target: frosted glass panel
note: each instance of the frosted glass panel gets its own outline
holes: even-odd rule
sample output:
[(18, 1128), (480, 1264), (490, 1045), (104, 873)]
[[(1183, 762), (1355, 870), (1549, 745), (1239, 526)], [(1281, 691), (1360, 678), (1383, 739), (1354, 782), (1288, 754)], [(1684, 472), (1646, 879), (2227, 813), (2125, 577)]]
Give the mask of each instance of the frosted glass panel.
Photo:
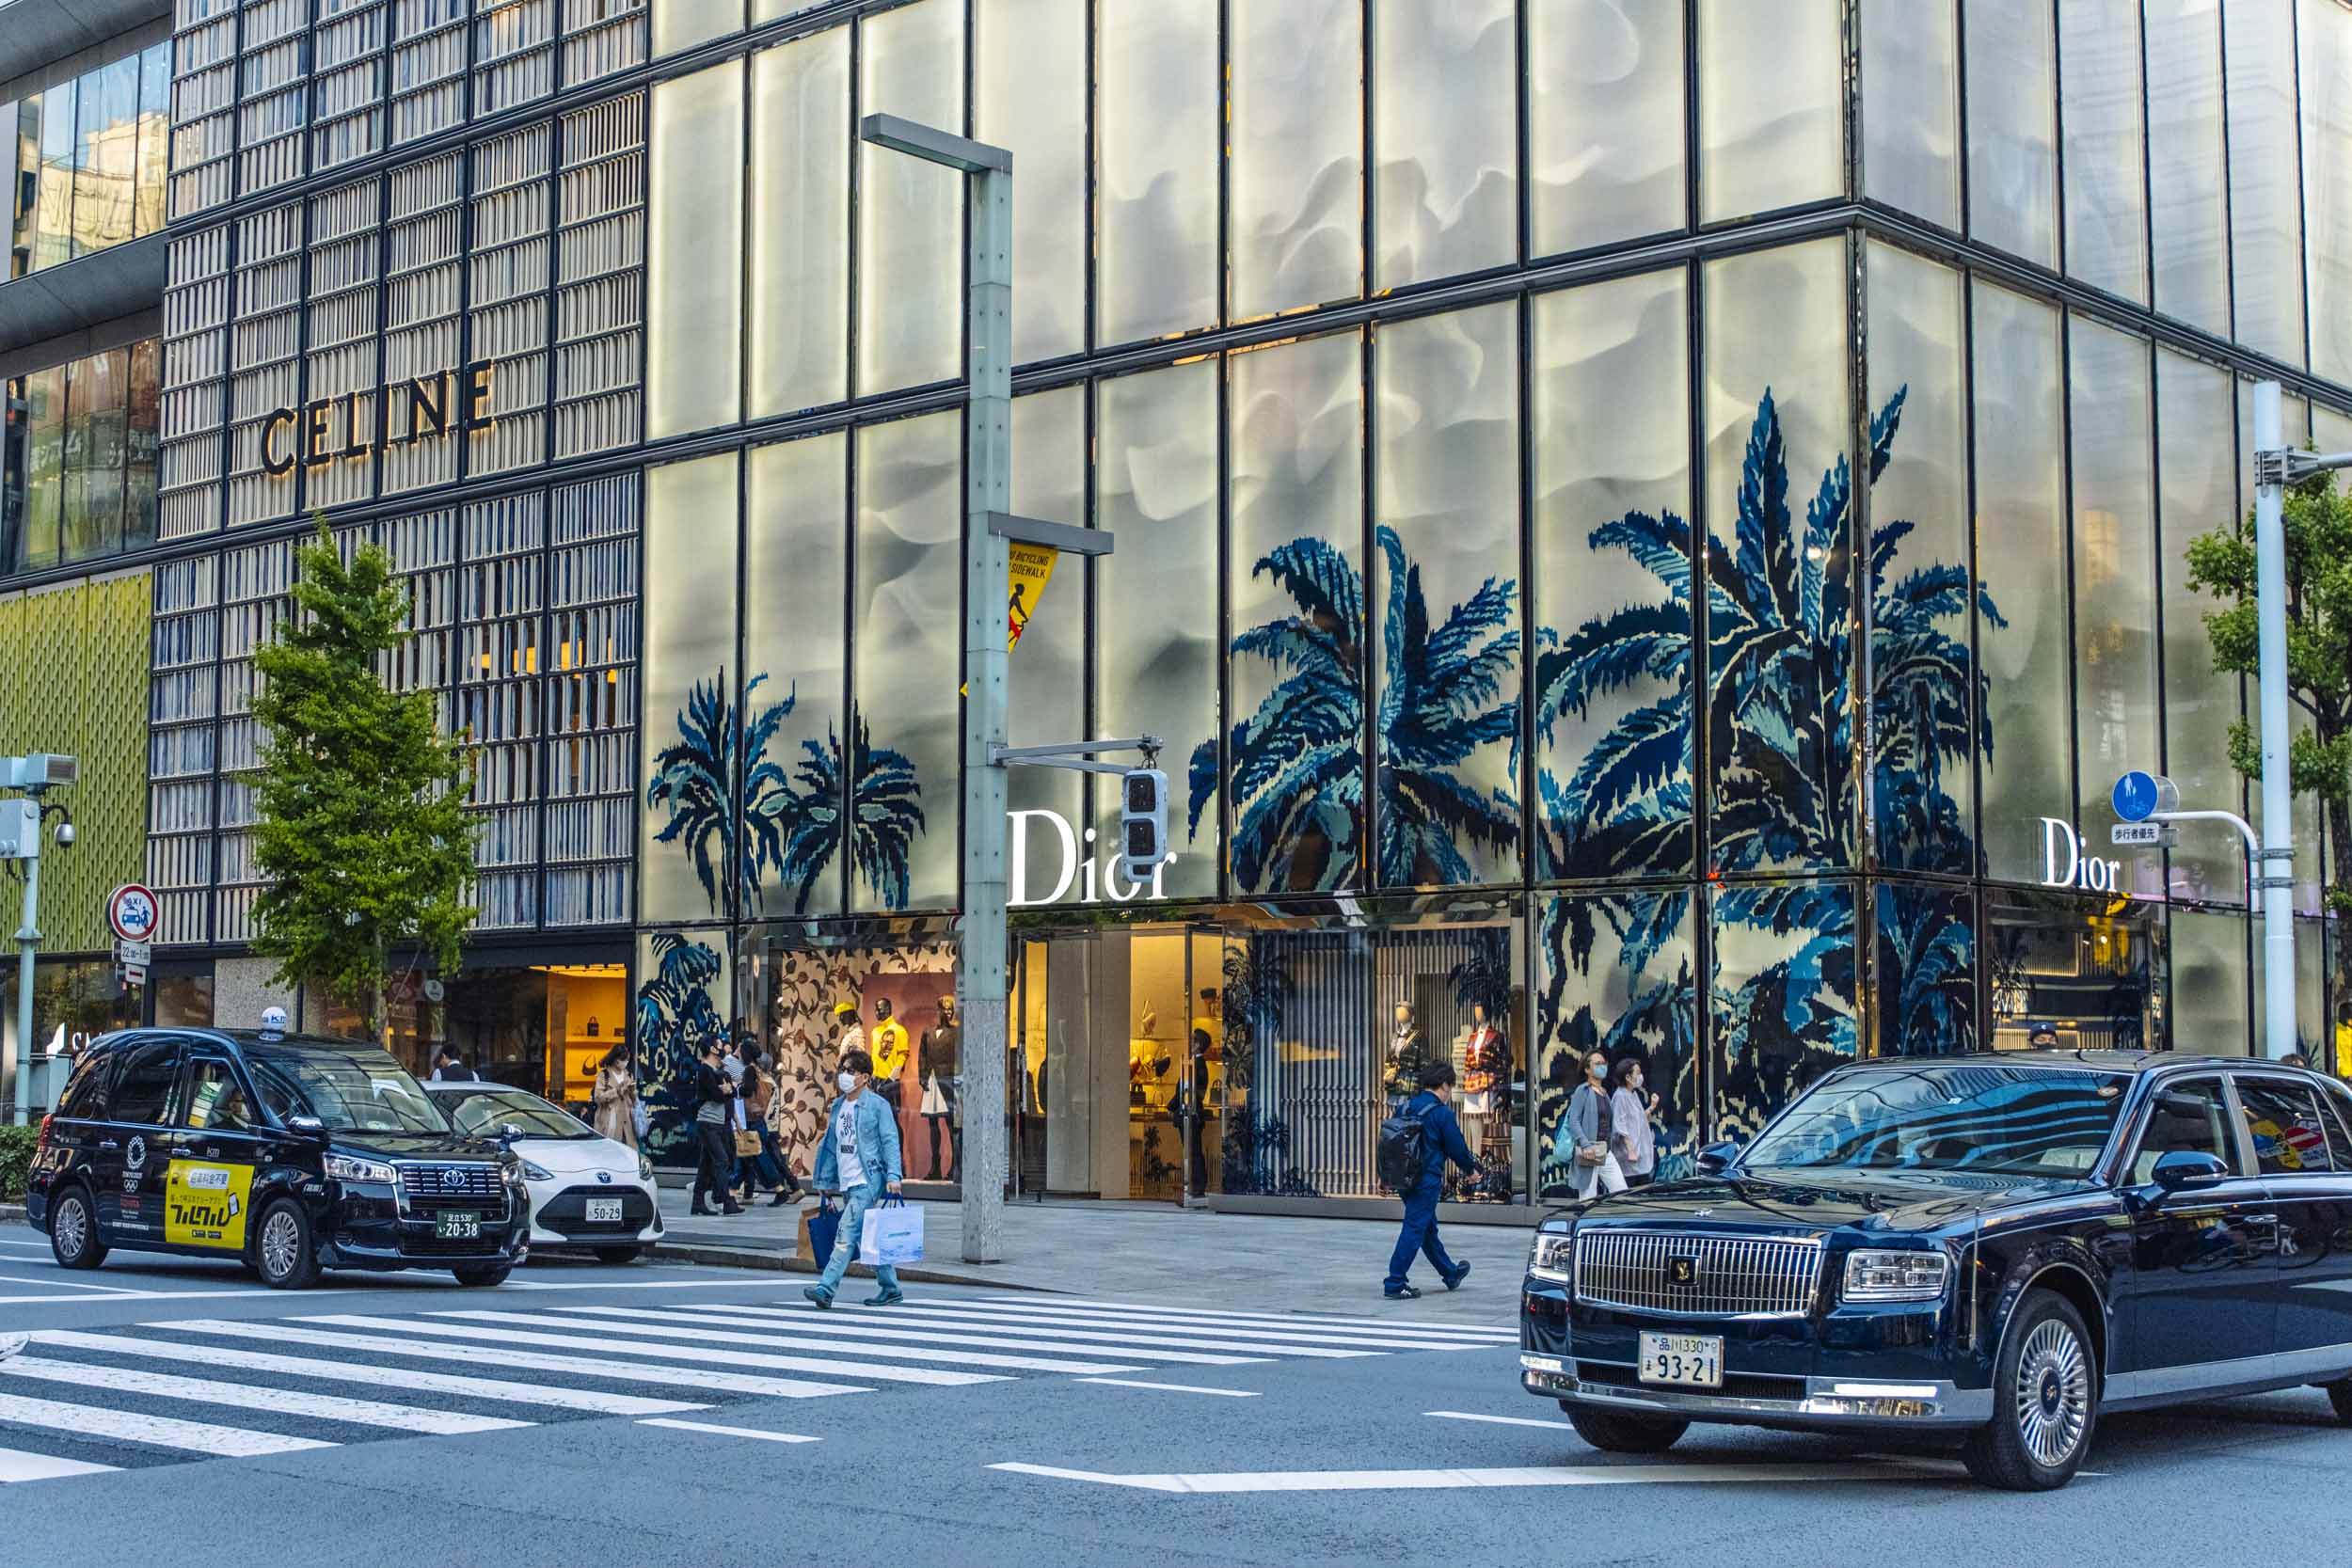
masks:
[(1244, 319), (1361, 294), (1362, 131), (1360, 0), (1231, 0), (1232, 149), (1231, 224), (1232, 315)]
[[(2211, 594), (2189, 588), (2184, 555), (2192, 538), (2232, 525), (2235, 506), (2232, 389), (2228, 372), (2160, 348), (2155, 364), (2165, 662), (2166, 772), (2180, 784), (2184, 800), (2235, 810), (2243, 786), (2229, 762), (2228, 731), (2240, 715), (2240, 678), (2214, 672), (2211, 641), (2202, 618), (2221, 606)], [(2173, 897), (2242, 904), (2246, 889), (2243, 851), (2231, 832), (2185, 832), (2170, 857), (2170, 893)]]
[[(855, 390), (859, 396), (954, 378), (961, 373), (964, 249), (962, 213), (964, 174), (884, 149), (861, 143), (859, 214), (859, 350)], [(871, 16), (862, 24), (861, 114), (889, 113), (961, 134), (963, 126), (963, 15), (961, 0), (922, 0), (914, 5)]]
[(1532, 99), (1528, 108), (1531, 247), (1535, 255), (1548, 255), (1686, 227), (1684, 30), (1682, 0), (1528, 0), (1527, 24)]
[(2057, 70), (2052, 7), (2044, 0), (1966, 0), (1964, 68), (1969, 115), (1968, 150), (1970, 226), (1976, 239), (2047, 267), (2057, 266)]
[(837, 27), (753, 56), (751, 416), (763, 417), (838, 401), (848, 395), (849, 28)]
[(734, 422), (739, 418), (742, 290), (741, 235), (744, 66), (732, 61), (657, 86), (653, 90), (653, 171), (648, 219), (647, 436), (653, 438)]
[(1077, 352), (1085, 347), (1087, 80), (1085, 0), (979, 0), (975, 14), (977, 137), (1014, 152), (1013, 245), (1018, 287), (1013, 291), (1013, 358), (1019, 364)]
[(1219, 75), (1216, 0), (1099, 0), (1097, 22), (1098, 251), (1097, 343), (1117, 344), (1215, 325), (1218, 308), (1218, 241)]
[(2311, 372), (2341, 383), (2352, 379), (2352, 13), (2340, 5), (2304, 0), (2298, 8), (2304, 191), (2310, 334)]
[(2070, 0), (2059, 8), (2065, 263), (2069, 275), (2142, 304), (2147, 298), (2141, 58), (2137, 0)]
[(843, 725), (848, 635), (844, 621), (848, 553), (846, 436), (834, 434), (755, 449), (750, 455), (745, 610), (743, 784), (748, 914), (774, 918), (836, 912), (842, 908)]
[(1842, 7), (1815, 0), (1698, 0), (1700, 220), (1709, 222), (1836, 196), (1843, 189)]
[(1391, 288), (1494, 266), (1516, 259), (1518, 244), (1518, 47), (1515, 0), (1379, 0), (1372, 11), (1375, 120), (1376, 287)]
[(2299, 166), (2293, 0), (2231, 0), (2223, 8), (2233, 291), (2237, 341), (2294, 366), (2304, 364), (2303, 228)]
[(2146, 14), (2154, 309), (2226, 337), (2229, 329), (2228, 228), (2224, 189), (2223, 107), (2219, 0), (2148, 0)]
[(1865, 187), (1867, 195), (1951, 230), (1960, 226), (1958, 79), (1959, 52), (1954, 0), (1865, 0), (1861, 12)]
[(738, 889), (739, 842), (729, 786), (739, 721), (735, 691), (738, 540), (738, 458), (731, 453), (650, 468), (646, 476), (644, 543), (648, 562), (643, 671), (643, 798), (639, 813), (641, 869), (640, 917), (652, 922), (729, 916)]

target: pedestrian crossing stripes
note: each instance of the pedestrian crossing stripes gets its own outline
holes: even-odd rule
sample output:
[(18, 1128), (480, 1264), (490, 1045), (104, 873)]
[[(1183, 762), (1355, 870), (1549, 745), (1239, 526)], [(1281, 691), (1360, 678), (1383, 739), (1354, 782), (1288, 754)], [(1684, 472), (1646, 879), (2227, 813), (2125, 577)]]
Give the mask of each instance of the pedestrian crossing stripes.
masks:
[(0, 1483), (67, 1480), (197, 1460), (295, 1454), (354, 1443), (469, 1436), (493, 1439), (565, 1420), (615, 1417), (714, 1440), (819, 1441), (817, 1436), (681, 1417), (764, 1399), (816, 1400), (851, 1394), (965, 1390), (1019, 1379), (1063, 1377), (1113, 1388), (1252, 1397), (1257, 1390), (1163, 1380), (1169, 1371), (1251, 1370), (1279, 1362), (1315, 1365), (1388, 1354), (1499, 1348), (1516, 1340), (1511, 1329), (1207, 1308), (1028, 1293), (954, 1292), (880, 1309), (843, 1305), (825, 1312), (795, 1295), (639, 1306), (514, 1297), (514, 1305), (394, 1313), (321, 1312), (282, 1319), (183, 1318), (101, 1328), (32, 1330), (24, 1352), (0, 1361)]

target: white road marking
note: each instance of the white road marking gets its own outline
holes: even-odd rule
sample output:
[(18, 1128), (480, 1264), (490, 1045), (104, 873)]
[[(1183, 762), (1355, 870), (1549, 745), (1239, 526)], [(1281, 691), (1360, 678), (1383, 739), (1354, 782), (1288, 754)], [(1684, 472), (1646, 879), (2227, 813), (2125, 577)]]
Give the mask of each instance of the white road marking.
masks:
[(262, 1411), (280, 1416), (320, 1419), (438, 1435), (516, 1429), (535, 1424), (508, 1418), (470, 1415), (364, 1400), (221, 1382), (135, 1369), (23, 1356), (0, 1363), (0, 1374), (70, 1386)]
[[(838, 1335), (859, 1335), (897, 1341), (911, 1340), (966, 1345), (988, 1345), (1045, 1353), (1112, 1355), (1123, 1360), (1216, 1366), (1252, 1365), (1270, 1358), (1263, 1353), (1251, 1355), (1184, 1352), (1123, 1342), (1102, 1346), (1070, 1342), (1070, 1335), (1039, 1336), (1019, 1324), (977, 1323), (973, 1326), (997, 1328), (994, 1335), (972, 1333), (950, 1319), (897, 1316), (900, 1308), (861, 1310), (838, 1306), (818, 1317), (809, 1309), (692, 1304), (665, 1316), (688, 1322), (730, 1323)], [(559, 1308), (564, 1311), (596, 1311), (592, 1308)]]
[[(1199, 1337), (1132, 1332), (1116, 1328), (1093, 1329), (1075, 1326), (1037, 1326), (1018, 1324), (989, 1315), (969, 1313), (955, 1307), (925, 1307), (910, 1303), (884, 1308), (832, 1308), (834, 1313), (884, 1319), (896, 1323), (924, 1323), (983, 1329), (993, 1325), (1004, 1333), (1019, 1333), (1029, 1338), (1098, 1345), (1179, 1348), (1201, 1351), (1241, 1352), (1264, 1357), (1279, 1349), (1282, 1354), (1310, 1358), (1358, 1358), (1384, 1354), (1378, 1351), (1282, 1343), (1278, 1344), (1223, 1337)], [(804, 1316), (819, 1311), (812, 1302), (796, 1308), (787, 1304), (786, 1310), (796, 1310)]]
[(1352, 1327), (1407, 1332), (1443, 1333), (1458, 1336), (1517, 1340), (1518, 1330), (1469, 1324), (1439, 1324), (1369, 1318), (1268, 1312), (1251, 1312), (1192, 1307), (1176, 1307), (1164, 1303), (1139, 1303), (1065, 1295), (1056, 1292), (996, 1292), (980, 1299), (998, 1304), (1125, 1310), (1281, 1327), (1295, 1325)]
[(67, 1403), (0, 1393), (0, 1422), (43, 1428), (81, 1437), (106, 1438), (200, 1453), (215, 1457), (249, 1457), (335, 1447), (333, 1443), (141, 1414), (117, 1409)]
[(1260, 1397), (1258, 1391), (1141, 1381), (1111, 1377), (1082, 1377), (1072, 1380), (1081, 1383), (1143, 1389), (1237, 1398)]
[[(758, 1334), (721, 1330), (708, 1325), (739, 1322), (720, 1315), (668, 1314), (603, 1307), (560, 1308), (578, 1317), (550, 1318), (501, 1313), (452, 1313), (443, 1315), (499, 1321), (508, 1319), (692, 1341), (834, 1353), (884, 1354), (902, 1359), (1052, 1372), (1121, 1372), (1146, 1369), (1099, 1360), (1069, 1360), (993, 1354), (981, 1351), (931, 1349), (894, 1342), (875, 1344), (848, 1334), (835, 1334), (831, 1324), (797, 1322), (774, 1326), (755, 1319), (748, 1325), (767, 1330)], [(874, 1330), (868, 1338), (897, 1338)], [(640, 1318), (666, 1319), (670, 1322), (640, 1323)], [(1049, 1351), (1051, 1346), (1024, 1347)]]
[(1275, 1330), (1255, 1325), (1200, 1324), (1131, 1320), (1052, 1309), (1010, 1308), (977, 1303), (924, 1302), (908, 1302), (887, 1309), (892, 1313), (1007, 1324), (1009, 1332), (1025, 1332), (1030, 1327), (1089, 1333), (1103, 1338), (1130, 1338), (1138, 1343), (1205, 1344), (1245, 1348), (1279, 1344), (1294, 1354), (1331, 1356), (1368, 1354), (1363, 1346), (1378, 1350), (1488, 1349), (1489, 1345), (1466, 1341), (1438, 1342), (1357, 1331), (1334, 1331), (1312, 1328)]
[(1347, 1344), (1370, 1344), (1391, 1348), (1443, 1349), (1486, 1349), (1517, 1342), (1517, 1332), (1433, 1330), (1403, 1325), (1362, 1326), (1309, 1318), (1275, 1323), (1194, 1316), (1181, 1311), (1152, 1312), (1140, 1309), (1068, 1307), (1048, 1301), (1037, 1303), (960, 1299), (945, 1303), (929, 1299), (909, 1305), (955, 1307), (958, 1310), (1038, 1320), (1070, 1321), (1168, 1333), (1220, 1334), (1229, 1337), (1275, 1337)]
[(46, 1252), (51, 1250), (50, 1243), (4, 1238), (0, 1238), (0, 1246), (15, 1247)]
[(148, 1292), (132, 1288), (104, 1285), (72, 1280), (60, 1277), (24, 1276), (0, 1274), (0, 1282), (17, 1284), (40, 1285), (57, 1289), (76, 1290), (114, 1294), (142, 1295)]
[(499, 1347), (304, 1329), (278, 1320), (252, 1323), (223, 1320), (191, 1320), (140, 1326), (269, 1341), (366, 1351), (418, 1359), (448, 1361), (716, 1391), (732, 1397), (815, 1398), (872, 1391), (867, 1387), (719, 1372), (701, 1369), (549, 1354)]
[(637, 1424), (789, 1444), (813, 1443), (820, 1441), (818, 1437), (688, 1420), (657, 1418), (642, 1420)]
[[(724, 1286), (741, 1288), (745, 1282), (741, 1277), (710, 1279), (606, 1282), (582, 1281), (527, 1281), (508, 1279), (497, 1291), (663, 1290)], [(192, 1300), (268, 1295), (268, 1287), (257, 1286), (180, 1290), (105, 1287), (132, 1298), (154, 1300)], [(401, 1283), (361, 1286), (354, 1294), (421, 1290), (437, 1291), (460, 1289), (452, 1278), (435, 1278), (413, 1272), (390, 1275)], [(0, 1295), (0, 1305), (55, 1305), (85, 1298), (53, 1295)], [(65, 1284), (44, 1278), (27, 1281), (41, 1284)]]
[(1909, 1479), (1935, 1473), (1905, 1463), (1884, 1465), (1752, 1465), (1656, 1464), (1564, 1467), (1461, 1468), (1419, 1470), (1289, 1471), (1211, 1474), (1115, 1474), (1016, 1463), (991, 1465), (989, 1469), (1167, 1493), (1193, 1495), (1328, 1491), (1433, 1490), (1722, 1482), (1836, 1482)]
[[(637, 1343), (615, 1338), (533, 1332), (518, 1328), (473, 1326), (443, 1317), (413, 1320), (350, 1314), (301, 1318), (297, 1322), (501, 1343), (539, 1346), (564, 1351), (668, 1358), (726, 1367), (818, 1372), (881, 1381), (953, 1386), (1004, 1380), (993, 1375), (764, 1354), (746, 1351), (706, 1349), (689, 1345)], [(583, 1327), (559, 1320), (559, 1327)]]
[[(247, 1297), (264, 1293), (267, 1287), (191, 1291), (140, 1291), (131, 1292), (131, 1298), (154, 1300)], [(91, 1298), (51, 1294), (0, 1296), (0, 1305), (58, 1305), (64, 1303), (90, 1304)]]
[(135, 1338), (115, 1335), (42, 1330), (32, 1335), (39, 1343), (209, 1367), (277, 1372), (322, 1381), (335, 1381), (620, 1416), (641, 1416), (704, 1409), (704, 1404), (400, 1368), (277, 1354), (221, 1346)]
[(1432, 1411), (1422, 1413), (1427, 1417), (1476, 1422), (1547, 1429), (1573, 1430), (1573, 1424), (1569, 1421), (1452, 1411)]
[(26, 1481), (114, 1471), (116, 1466), (14, 1449), (0, 1448), (0, 1483)]

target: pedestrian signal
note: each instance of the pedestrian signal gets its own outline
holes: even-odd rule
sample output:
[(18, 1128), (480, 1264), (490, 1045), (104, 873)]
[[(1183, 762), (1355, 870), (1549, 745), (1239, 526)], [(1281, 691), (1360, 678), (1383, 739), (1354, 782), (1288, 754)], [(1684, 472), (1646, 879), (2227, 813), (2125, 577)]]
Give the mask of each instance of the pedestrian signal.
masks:
[(1168, 841), (1168, 779), (1164, 771), (1154, 768), (1130, 769), (1122, 777), (1120, 866), (1130, 882), (1146, 882), (1167, 859)]

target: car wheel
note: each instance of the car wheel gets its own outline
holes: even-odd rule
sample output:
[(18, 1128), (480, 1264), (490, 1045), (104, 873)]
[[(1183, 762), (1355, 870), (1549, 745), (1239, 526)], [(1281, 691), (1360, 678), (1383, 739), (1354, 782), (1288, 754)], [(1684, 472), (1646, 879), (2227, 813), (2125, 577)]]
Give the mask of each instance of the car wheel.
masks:
[(251, 1262), (261, 1280), (270, 1288), (283, 1290), (306, 1289), (316, 1283), (320, 1274), (310, 1219), (301, 1205), (292, 1198), (279, 1198), (262, 1211), (253, 1243)]
[(602, 1263), (617, 1266), (635, 1262), (641, 1255), (640, 1248), (635, 1245), (612, 1245), (595, 1248), (595, 1257)]
[(2073, 1478), (2089, 1450), (2096, 1422), (2097, 1385), (2089, 1335), (2074, 1307), (2052, 1292), (2036, 1291), (2021, 1303), (2005, 1336), (1994, 1370), (1994, 1418), (1968, 1438), (1962, 1454), (1971, 1475), (1982, 1484), (2010, 1491), (2043, 1491), (2061, 1487)]
[(460, 1285), (469, 1287), (494, 1287), (505, 1281), (511, 1272), (511, 1266), (503, 1264), (469, 1264), (453, 1266), (453, 1274)]
[(2352, 1379), (2344, 1379), (2325, 1386), (2335, 1416), (2341, 1424), (2352, 1426)]
[(90, 1196), (87, 1189), (77, 1185), (64, 1189), (53, 1201), (48, 1222), (54, 1258), (61, 1268), (72, 1270), (93, 1270), (103, 1262), (109, 1250), (98, 1238)]
[(1561, 1402), (1577, 1433), (1591, 1446), (1605, 1452), (1634, 1454), (1658, 1454), (1669, 1449), (1688, 1429), (1689, 1421), (1644, 1417), (1600, 1411)]

